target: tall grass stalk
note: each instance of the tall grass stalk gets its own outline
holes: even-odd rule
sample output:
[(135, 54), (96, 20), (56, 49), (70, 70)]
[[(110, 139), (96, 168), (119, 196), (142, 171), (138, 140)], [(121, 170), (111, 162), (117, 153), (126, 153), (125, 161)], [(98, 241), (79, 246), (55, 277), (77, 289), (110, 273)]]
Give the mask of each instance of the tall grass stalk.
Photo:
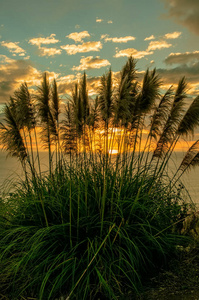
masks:
[[(3, 208), (0, 213), (0, 285), (3, 295), (9, 299), (17, 299), (31, 297), (41, 300), (58, 298), (62, 296), (68, 299), (121, 299), (139, 292), (149, 270), (152, 274), (168, 263), (171, 256), (176, 254), (176, 245), (186, 245), (190, 240), (181, 233), (182, 222), (194, 207), (191, 203), (186, 203), (186, 193), (178, 188), (178, 177), (190, 167), (198, 164), (199, 151), (197, 142), (190, 148), (173, 179), (168, 176), (166, 170), (172, 154), (179, 139), (193, 132), (199, 124), (199, 97), (195, 98), (187, 111), (183, 111), (186, 94), (186, 86), (184, 77), (180, 82), (174, 96), (171, 88), (161, 96), (161, 81), (155, 70), (146, 71), (142, 84), (136, 81), (135, 59), (130, 58), (121, 72), (118, 82), (114, 87), (112, 70), (102, 76), (98, 97), (94, 100), (89, 98), (85, 72), (79, 85), (75, 85), (71, 98), (66, 105), (62, 120), (60, 116), (61, 110), (56, 80), (51, 84), (46, 73), (35, 97), (29, 94), (27, 85), (23, 84), (5, 108), (5, 119), (0, 125), (0, 136), (2, 145), (9, 155), (17, 157), (22, 164), (26, 179), (16, 191), (0, 203)], [(47, 154), (49, 158), (49, 168), (47, 173), (42, 173), (38, 148), (42, 145), (47, 148)], [(29, 124), (19, 120), (26, 120), (24, 112), (29, 112)], [(41, 139), (36, 135), (38, 125), (41, 129)], [(34, 143), (36, 146), (38, 167), (34, 155)], [(36, 112), (30, 99), (35, 99)], [(147, 139), (144, 138), (144, 129), (148, 131)], [(26, 138), (28, 134), (30, 146)], [(110, 154), (115, 151), (115, 155)]]

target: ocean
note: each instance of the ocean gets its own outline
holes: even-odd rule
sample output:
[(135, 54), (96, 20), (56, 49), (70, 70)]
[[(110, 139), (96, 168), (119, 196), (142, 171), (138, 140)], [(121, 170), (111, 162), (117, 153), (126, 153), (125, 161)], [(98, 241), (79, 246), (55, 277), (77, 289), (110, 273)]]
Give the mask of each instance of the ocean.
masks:
[[(0, 193), (7, 193), (13, 190), (13, 184), (19, 182), (22, 177), (23, 179), (23, 172), (20, 164), (15, 157), (8, 157), (4, 151), (0, 151)], [(183, 183), (188, 191), (193, 202), (199, 206), (199, 166), (192, 169), (183, 175), (181, 179)], [(169, 172), (174, 172), (179, 165), (185, 153), (181, 152), (173, 152), (169, 165)], [(47, 152), (40, 152), (40, 157), (41, 161), (42, 171), (48, 170), (48, 156)]]

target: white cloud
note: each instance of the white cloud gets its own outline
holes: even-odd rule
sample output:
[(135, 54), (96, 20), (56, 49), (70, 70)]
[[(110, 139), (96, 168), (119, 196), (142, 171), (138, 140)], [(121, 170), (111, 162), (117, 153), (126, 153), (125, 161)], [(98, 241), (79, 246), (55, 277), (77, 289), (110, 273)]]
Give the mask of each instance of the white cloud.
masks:
[(63, 50), (55, 48), (39, 47), (40, 51), (40, 56), (49, 56), (60, 55), (62, 51)]
[(139, 51), (133, 48), (128, 48), (123, 50), (117, 51), (117, 52), (114, 57), (119, 58), (117, 57), (122, 57), (127, 56), (127, 57), (131, 56), (138, 59), (145, 57), (145, 56), (153, 54), (153, 52), (147, 51)]
[(168, 33), (164, 35), (164, 38), (169, 39), (175, 39), (179, 37), (182, 33), (180, 32), (174, 32), (172, 33)]
[(107, 42), (110, 41), (116, 43), (127, 43), (129, 41), (135, 40), (135, 37), (131, 36), (119, 37), (120, 38), (116, 37), (111, 38), (106, 34), (102, 35), (101, 34), (101, 39), (104, 39), (106, 43)]
[(147, 47), (147, 51), (153, 50), (157, 50), (158, 48), (158, 50), (171, 47), (172, 45), (173, 44), (169, 44), (165, 41), (151, 41), (149, 44), (148, 49)]
[(68, 82), (73, 82), (75, 78), (75, 75), (72, 74), (70, 75), (63, 76), (58, 78), (58, 82), (59, 82), (68, 81), (66, 82), (70, 81)]
[(58, 43), (60, 41), (57, 39), (55, 39), (56, 34), (52, 34), (48, 37), (42, 37), (30, 39), (29, 42), (30, 44), (35, 45), (39, 47), (43, 44), (45, 45)]
[(39, 48), (40, 52), (40, 56), (52, 56), (57, 55), (62, 53), (61, 49), (53, 48), (48, 48), (40, 45), (46, 45), (55, 44), (59, 42), (59, 40), (54, 38), (57, 35), (53, 34), (52, 34), (48, 37), (42, 37), (30, 39), (29, 42), (30, 44), (35, 45)]
[(101, 48), (102, 50), (102, 43), (99, 41), (95, 42), (87, 42), (80, 45), (74, 45), (76, 44), (69, 45), (65, 45), (61, 46), (62, 49), (66, 51), (69, 55), (73, 55), (77, 53), (81, 53), (93, 51), (100, 51)]
[(83, 39), (87, 37), (90, 37), (90, 33), (89, 35), (88, 31), (84, 31), (80, 32), (74, 32), (66, 36), (67, 37), (70, 39), (72, 39), (76, 42), (82, 42)]
[(151, 40), (155, 39), (155, 37), (156, 36), (152, 35), (148, 37), (147, 37), (143, 40), (146, 40), (144, 41)]
[(96, 22), (100, 23), (103, 22), (103, 19), (97, 18), (96, 17)]
[(108, 38), (109, 35), (107, 34), (102, 34), (101, 36), (101, 40), (102, 39)]
[(80, 70), (93, 69), (100, 69), (98, 68), (104, 67), (110, 65), (110, 62), (108, 60), (104, 59), (100, 59), (99, 57), (93, 58), (93, 56), (87, 56), (89, 57), (85, 57), (80, 60), (80, 65), (76, 67), (75, 66), (71, 69), (73, 70), (82, 71)]
[(19, 46), (18, 47), (19, 42), (8, 42), (2, 41), (1, 44), (2, 46), (7, 48), (9, 51), (10, 52), (16, 55), (16, 54), (20, 54), (24, 53), (25, 56), (26, 51)]

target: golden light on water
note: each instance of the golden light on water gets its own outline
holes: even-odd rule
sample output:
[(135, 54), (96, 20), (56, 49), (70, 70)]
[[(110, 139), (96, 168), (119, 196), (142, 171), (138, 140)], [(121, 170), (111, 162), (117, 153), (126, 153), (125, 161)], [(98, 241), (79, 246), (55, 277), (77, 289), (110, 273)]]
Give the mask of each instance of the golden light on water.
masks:
[[(116, 155), (124, 151), (124, 143), (129, 143), (130, 139), (130, 135), (128, 131), (125, 132), (123, 128), (118, 128), (110, 127), (108, 133), (108, 137), (106, 137), (105, 129), (96, 129), (95, 132), (87, 131), (87, 136), (89, 137), (89, 141), (85, 149), (83, 142), (84, 143), (83, 139), (81, 139), (77, 142), (79, 147), (78, 152), (91, 152), (95, 153), (99, 152), (104, 153), (108, 150), (108, 154), (112, 155)], [(43, 152), (48, 151), (48, 147), (43, 145), (43, 142), (41, 136), (42, 128), (38, 126), (36, 127), (37, 145), (34, 133), (32, 131), (32, 147), (33, 151), (36, 151), (38, 145), (38, 150)], [(142, 140), (140, 145), (138, 141), (135, 151), (147, 151), (151, 152), (155, 149), (156, 143), (155, 141), (151, 142), (146, 149), (146, 145), (147, 137), (149, 132), (147, 129), (143, 129), (142, 134)], [(191, 140), (189, 141), (185, 141), (181, 139), (176, 143), (174, 151), (177, 152), (186, 152), (191, 146), (195, 141)], [(25, 138), (27, 148), (30, 149), (30, 141), (28, 136), (28, 132), (26, 132), (26, 140)], [(125, 150), (126, 151), (132, 152), (132, 148), (129, 144)], [(56, 146), (52, 142), (51, 148), (52, 152), (56, 150)], [(106, 138), (108, 143), (108, 147), (106, 149), (105, 142)], [(4, 145), (0, 144), (0, 149), (2, 149)], [(22, 132), (22, 136), (24, 137), (24, 132)]]
[(118, 154), (118, 150), (116, 149), (111, 149), (113, 150), (109, 150), (109, 154), (115, 155), (113, 154)]

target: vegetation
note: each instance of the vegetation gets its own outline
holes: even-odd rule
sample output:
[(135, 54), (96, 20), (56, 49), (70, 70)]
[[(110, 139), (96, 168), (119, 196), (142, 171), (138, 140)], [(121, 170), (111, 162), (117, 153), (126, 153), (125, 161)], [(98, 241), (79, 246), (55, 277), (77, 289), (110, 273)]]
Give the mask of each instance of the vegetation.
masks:
[[(146, 72), (141, 85), (136, 79), (136, 64), (133, 58), (129, 59), (121, 71), (119, 80), (113, 84), (112, 71), (102, 76), (97, 98), (89, 99), (85, 73), (80, 84), (75, 85), (71, 98), (63, 109), (58, 93), (56, 81), (50, 84), (46, 72), (35, 94), (31, 95), (25, 82), (18, 89), (5, 107), (4, 122), (0, 124), (0, 137), (3, 147), (9, 154), (18, 158), (24, 171), (25, 178), (15, 192), (5, 199), (1, 199), (0, 226), (0, 294), (7, 299), (57, 299), (62, 296), (66, 299), (129, 299), (140, 291), (147, 274), (155, 274), (161, 267), (166, 267), (171, 257), (178, 253), (178, 246), (186, 247), (190, 243), (189, 234), (182, 232), (183, 222), (194, 209), (193, 204), (186, 202), (186, 191), (179, 182), (180, 177), (189, 168), (199, 163), (199, 140), (190, 148), (173, 177), (167, 175), (167, 166), (172, 153), (179, 139), (194, 133), (194, 129), (199, 125), (199, 96), (194, 99), (186, 110), (186, 83), (184, 77), (180, 80), (175, 92), (172, 87), (162, 95), (161, 81), (155, 70)], [(48, 150), (48, 173), (42, 173), (41, 169), (39, 148), (41, 144)]]

